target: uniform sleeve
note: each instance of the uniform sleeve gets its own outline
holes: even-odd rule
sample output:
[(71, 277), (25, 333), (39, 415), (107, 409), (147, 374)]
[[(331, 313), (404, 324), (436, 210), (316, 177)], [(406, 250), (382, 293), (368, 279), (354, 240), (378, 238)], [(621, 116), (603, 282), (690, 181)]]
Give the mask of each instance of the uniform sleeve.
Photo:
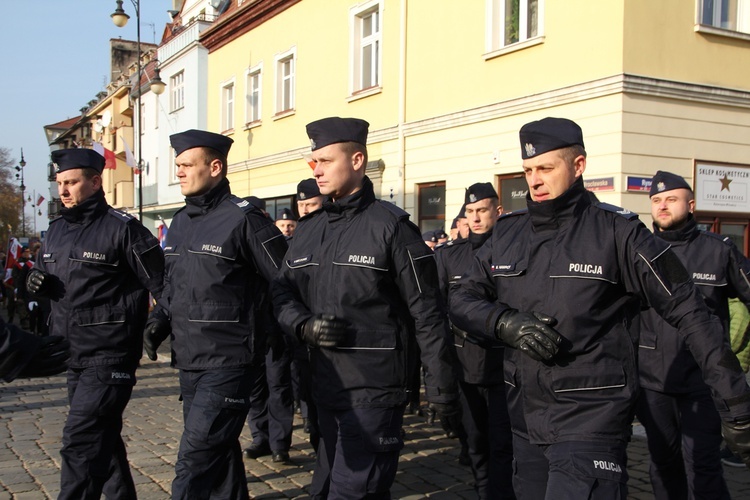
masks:
[(441, 305), (440, 290), (434, 252), (425, 244), (416, 226), (406, 221), (401, 220), (396, 227), (391, 248), (394, 271), (393, 275), (402, 298), (406, 304), (415, 323), (415, 335), (421, 351), (422, 362), (425, 366), (425, 393), (428, 401), (437, 403), (455, 400), (458, 395), (449, 347), (450, 338), (444, 309)]
[(152, 295), (158, 301), (162, 298), (164, 283), (164, 268), (165, 264), (163, 252), (156, 237), (152, 235), (150, 231), (140, 224), (134, 221), (127, 224), (125, 247), (126, 258), (129, 266), (135, 274), (140, 282)]
[(445, 255), (444, 251), (440, 250), (435, 252), (435, 258), (438, 274), (438, 279), (440, 294), (447, 308), (448, 303), (449, 281), (448, 272), (446, 268)]
[(664, 320), (678, 330), (702, 371), (703, 379), (712, 390), (714, 401), (723, 419), (728, 420), (750, 416), (750, 391), (736, 356), (732, 352), (720, 321), (711, 314), (682, 264), (666, 243), (654, 237), (642, 223), (628, 222), (623, 220), (617, 240), (623, 243), (620, 248), (621, 266), (626, 287), (654, 309)]
[(492, 257), (492, 245), (493, 239), (489, 239), (479, 250), (475, 255), (470, 268), (459, 281), (452, 286), (450, 292), (450, 304), (449, 308), (451, 321), (461, 329), (478, 338), (495, 339), (495, 326), (502, 312), (508, 310), (509, 306), (499, 302), (491, 273)]
[[(279, 271), (284, 256), (288, 246), (285, 238), (278, 228), (267, 220), (260, 217), (252, 216), (251, 222), (248, 226), (248, 233), (246, 239), (251, 255), (251, 259), (255, 263), (258, 273), (270, 284), (276, 276)], [(262, 221), (258, 223), (254, 219), (256, 218)]]
[(298, 283), (295, 282), (292, 271), (286, 263), (292, 254), (293, 249), (297, 240), (293, 238), (289, 246), (289, 250), (282, 261), (281, 268), (271, 284), (273, 306), (276, 318), (282, 330), (286, 335), (293, 336), (298, 339), (299, 330), (304, 322), (311, 318), (313, 314), (304, 303), (298, 289)]
[(750, 309), (750, 262), (731, 241), (727, 242), (729, 248), (728, 263), (726, 272), (727, 278), (731, 286), (731, 291), (730, 296), (739, 298), (744, 305)]

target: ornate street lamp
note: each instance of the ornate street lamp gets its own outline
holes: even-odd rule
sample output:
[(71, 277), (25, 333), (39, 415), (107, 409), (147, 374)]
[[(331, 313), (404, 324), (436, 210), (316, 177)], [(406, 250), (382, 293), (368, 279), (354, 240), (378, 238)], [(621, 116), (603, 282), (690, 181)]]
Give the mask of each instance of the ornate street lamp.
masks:
[(25, 191), (24, 176), (24, 168), (26, 165), (23, 154), (23, 151), (21, 147), (21, 159), (18, 166), (15, 167), (16, 171), (21, 172), (16, 174), (16, 178), (19, 179), (20, 177), (21, 202), (22, 224), (22, 234), (24, 238), (26, 236), (25, 217), (25, 200), (24, 195)]

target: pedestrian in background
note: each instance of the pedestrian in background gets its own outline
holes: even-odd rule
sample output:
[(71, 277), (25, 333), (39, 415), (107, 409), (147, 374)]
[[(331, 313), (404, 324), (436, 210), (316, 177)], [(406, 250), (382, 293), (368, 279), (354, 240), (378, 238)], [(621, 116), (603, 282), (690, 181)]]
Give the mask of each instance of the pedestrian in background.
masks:
[(52, 152), (58, 190), (63, 207), (58, 218), (52, 220), (42, 250), (42, 257), (28, 274), (27, 283), (30, 293), (51, 299), (50, 334), (68, 339), (71, 353), (67, 380), (70, 409), (63, 431), (60, 499), (99, 498), (101, 494), (113, 499), (132, 499), (137, 497), (121, 435), (123, 414), (136, 382), (136, 369), (143, 352), (142, 335), (148, 312), (148, 294), (161, 298), (164, 261), (157, 239), (137, 219), (108, 205), (105, 199), (101, 174), (105, 162), (102, 156), (90, 149), (63, 149)]
[(408, 214), (392, 204), (377, 200), (370, 179), (366, 176), (368, 123), (361, 119), (330, 117), (307, 124), (315, 167), (313, 172), (322, 195), (332, 198), (322, 209), (301, 219), (274, 286), (274, 305), (281, 328), (310, 345), (314, 398), (318, 408), (321, 439), (310, 493), (313, 498), (389, 498), (403, 444), (401, 428), (406, 400), (407, 368), (410, 358), (408, 336), (416, 335), (427, 370), (426, 397), (445, 414), (458, 414), (458, 394), (449, 358), (447, 325), (440, 302), (434, 256), (421, 239), (418, 228), (408, 220)]
[(723, 335), (722, 324), (710, 314), (685, 268), (666, 243), (652, 234), (631, 211), (594, 201), (582, 183), (587, 160), (580, 126), (567, 119), (547, 118), (524, 125), (519, 132), (524, 173), (528, 184), (527, 210), (514, 211), (498, 219), (491, 237), (478, 252), (471, 268), (457, 283), (450, 296), (450, 315), (455, 325), (472, 335), (496, 338), (505, 343), (504, 375), (513, 434), (515, 495), (523, 499), (624, 499), (627, 495), (626, 449), (639, 388), (637, 365), (637, 321), (641, 304), (649, 304), (682, 335), (713, 391), (727, 441), (750, 463), (750, 389), (736, 359)]
[(178, 369), (183, 406), (184, 429), (180, 443), (171, 495), (176, 499), (208, 498), (237, 499), (249, 498), (239, 438), (249, 407), (252, 381), (263, 368), (262, 359), (266, 344), (264, 320), (271, 314), (268, 292), (269, 283), (276, 273), (287, 246), (284, 237), (265, 215), (246, 200), (232, 195), (227, 177), (227, 155), (233, 141), (225, 136), (198, 129), (170, 135), (180, 187), (187, 204), (174, 215), (164, 248), (166, 267), (164, 302), (156, 306), (146, 328), (144, 341), (148, 356), (155, 360), (157, 347), (171, 333), (172, 365)]

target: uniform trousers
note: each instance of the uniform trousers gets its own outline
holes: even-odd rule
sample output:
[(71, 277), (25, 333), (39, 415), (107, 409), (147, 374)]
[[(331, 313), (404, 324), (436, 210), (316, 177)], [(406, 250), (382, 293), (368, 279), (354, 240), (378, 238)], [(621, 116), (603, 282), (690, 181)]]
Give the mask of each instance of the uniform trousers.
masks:
[(597, 500), (625, 500), (627, 496), (627, 459), (625, 442), (593, 442), (567, 441), (544, 446), (532, 444), (526, 439), (514, 434), (513, 438), (514, 458), (514, 490), (519, 500), (578, 500), (582, 499)]
[(292, 373), (293, 385), (295, 379), (297, 379), (302, 418), (306, 419), (310, 432), (310, 442), (317, 453), (320, 437), (318, 427), (318, 420), (317, 409), (312, 398), (312, 385), (311, 383), (312, 375), (310, 363), (307, 357), (307, 349), (305, 346), (305, 358), (298, 357), (296, 349), (294, 358), (292, 361)]
[(99, 366), (80, 369), (69, 369), (67, 373), (67, 386), (70, 409), (63, 431), (61, 455), (61, 489), (58, 499), (99, 499), (103, 492), (108, 499), (136, 499), (136, 491), (130, 471), (125, 446), (120, 434), (122, 429), (122, 414), (129, 401), (135, 381), (135, 369), (109, 366)]
[(475, 481), (475, 489), (480, 499), (515, 499), (512, 482), (513, 476), (513, 442), (504, 384), (482, 385), (468, 383), (460, 381), (463, 412), (462, 421), (466, 432), (470, 458)]
[(689, 393), (663, 393), (642, 388), (636, 414), (646, 431), (651, 461), (649, 471), (655, 499), (730, 499), (720, 460), (721, 430), (721, 420), (711, 396), (710, 391), (707, 389)]
[(288, 452), (290, 448), (294, 415), (293, 410), (293, 399), (291, 381), (291, 354), (288, 348), (273, 347), (268, 349), (264, 362), (265, 370), (256, 370), (256, 376), (252, 382), (252, 389), (250, 395), (250, 407), (247, 420), (253, 439), (253, 444), (257, 446), (269, 445), (272, 451), (279, 451)]
[(318, 406), (319, 424), (321, 435), (316, 465), (310, 489), (310, 498), (331, 500), (348, 499), (391, 499), (390, 490), (397, 472), (399, 452), (403, 447), (403, 440), (401, 434), (405, 404), (389, 408), (358, 408), (343, 410), (324, 409)]
[(248, 499), (247, 484), (239, 438), (249, 407), (249, 395), (253, 378), (262, 365), (237, 368), (194, 371), (180, 370), (179, 376), (183, 405), (184, 428), (175, 468), (176, 476), (172, 484), (172, 499), (204, 499), (213, 498), (227, 500)]

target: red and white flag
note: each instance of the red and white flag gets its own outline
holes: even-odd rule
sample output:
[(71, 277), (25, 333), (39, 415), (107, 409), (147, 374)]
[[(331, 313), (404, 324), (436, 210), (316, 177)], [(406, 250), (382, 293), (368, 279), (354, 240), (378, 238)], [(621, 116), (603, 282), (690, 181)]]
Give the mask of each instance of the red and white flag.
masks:
[(126, 158), (126, 164), (134, 169), (134, 174), (140, 174), (141, 172), (137, 165), (135, 158), (131, 149), (129, 145), (122, 135), (121, 138), (124, 146)]
[(40, 194), (37, 200), (36, 205), (37, 206), (39, 206), (44, 202), (45, 198), (41, 195)]
[(104, 148), (103, 144), (98, 142), (93, 142), (93, 149), (105, 158), (105, 169), (116, 169), (116, 160), (115, 153), (108, 149)]
[(18, 261), (22, 253), (23, 248), (19, 241), (15, 237), (11, 237), (8, 247), (5, 270), (3, 281), (12, 287), (12, 269), (18, 265)]

